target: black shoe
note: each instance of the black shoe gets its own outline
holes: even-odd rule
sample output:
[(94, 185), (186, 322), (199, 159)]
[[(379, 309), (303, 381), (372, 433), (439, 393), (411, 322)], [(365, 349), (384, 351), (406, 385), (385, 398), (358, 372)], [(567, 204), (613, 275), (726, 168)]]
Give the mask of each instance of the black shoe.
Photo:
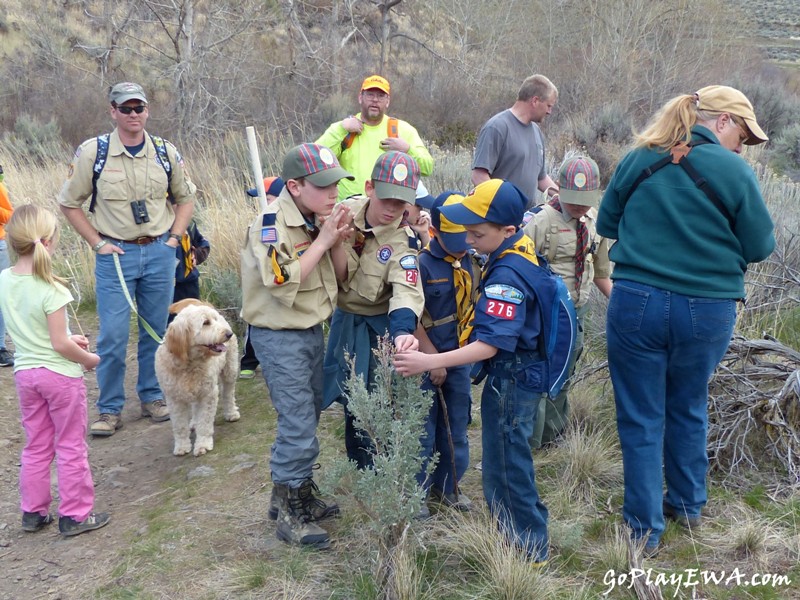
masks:
[(68, 537), (77, 535), (100, 528), (108, 524), (111, 516), (106, 513), (91, 513), (85, 520), (80, 522), (70, 517), (59, 517), (59, 530), (62, 536)]
[(52, 515), (48, 514), (44, 515), (34, 512), (23, 512), (22, 519), (22, 529), (27, 532), (34, 532), (38, 531), (53, 521)]
[(677, 524), (686, 529), (693, 530), (697, 530), (701, 528), (701, 515), (688, 515), (681, 509), (676, 509), (663, 500), (663, 514), (665, 518), (675, 521)]
[(13, 356), (5, 347), (0, 350), (0, 367), (5, 367), (14, 366), (14, 360)]

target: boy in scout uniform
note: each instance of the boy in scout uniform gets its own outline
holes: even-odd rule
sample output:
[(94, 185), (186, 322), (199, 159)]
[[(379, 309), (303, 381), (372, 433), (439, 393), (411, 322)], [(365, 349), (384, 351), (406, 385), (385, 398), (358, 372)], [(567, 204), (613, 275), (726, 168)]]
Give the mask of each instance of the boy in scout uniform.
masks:
[[(65, 217), (96, 253), (95, 271), (97, 307), (100, 325), (97, 347), (101, 360), (97, 368), (99, 418), (89, 427), (92, 436), (112, 436), (122, 425), (121, 413), (125, 402), (124, 384), (131, 309), (121, 283), (123, 279), (140, 317), (138, 336), (138, 375), (137, 388), (142, 416), (157, 421), (169, 420), (169, 413), (155, 374), (154, 364), (158, 340), (164, 333), (174, 289), (176, 250), (192, 218), (195, 187), (187, 175), (182, 158), (172, 144), (145, 132), (149, 111), (147, 99), (141, 85), (125, 82), (114, 85), (109, 91), (110, 115), (117, 126), (111, 134), (89, 139), (77, 149), (58, 200)], [(89, 217), (82, 207), (90, 197)]]
[(416, 161), (407, 154), (391, 151), (381, 155), (375, 163), (370, 180), (365, 183), (366, 197), (351, 198), (341, 203), (352, 211), (354, 234), (345, 244), (347, 255), (347, 274), (340, 284), (337, 308), (332, 318), (325, 360), (325, 407), (337, 400), (345, 405), (345, 440), (348, 457), (362, 469), (372, 466), (372, 445), (366, 433), (357, 429), (343, 395), (346, 380), (350, 370), (345, 357), (355, 356), (355, 369), (369, 387), (374, 383), (375, 360), (373, 353), (379, 338), (389, 332), (397, 350), (419, 347), (414, 334), (424, 304), (417, 259), (419, 245), (415, 233), (402, 223), (407, 206), (415, 203), (420, 174)]
[[(532, 215), (523, 230), (533, 241), (538, 252), (547, 258), (553, 271), (562, 277), (574, 302), (579, 323), (575, 346), (569, 364), (570, 378), (574, 372), (576, 363), (582, 352), (584, 337), (583, 320), (588, 312), (591, 282), (608, 298), (611, 292), (610, 265), (607, 240), (596, 234), (596, 210), (600, 197), (600, 176), (597, 164), (590, 157), (578, 156), (564, 160), (559, 170), (559, 193)], [(568, 419), (568, 380), (554, 400), (548, 399), (540, 404), (531, 445), (535, 449), (555, 441), (563, 431)]]
[(488, 255), (480, 283), (480, 294), (474, 308), (469, 343), (457, 349), (436, 354), (408, 351), (396, 353), (394, 360), (395, 369), (404, 376), (480, 362), (488, 374), (483, 388), (481, 408), (483, 462), (482, 475), (485, 499), (509, 540), (526, 552), (533, 563), (544, 563), (548, 556), (547, 509), (539, 499), (529, 441), (540, 399), (547, 394), (547, 382), (536, 376), (545, 358), (538, 351), (543, 314), (535, 288), (543, 278), (532, 242), (519, 227), (522, 220), (527, 199), (518, 188), (509, 182), (492, 179), (480, 184), (461, 203), (440, 207), (441, 215), (452, 223), (465, 225), (467, 232), (467, 242), (479, 253)]
[(312, 478), (312, 469), (320, 452), (316, 433), (322, 402), (322, 357), (324, 353), (322, 324), (333, 312), (337, 296), (337, 277), (344, 277), (348, 261), (341, 242), (349, 233), (350, 211), (344, 206), (336, 206), (338, 180), (350, 177), (329, 149), (315, 144), (301, 144), (288, 152), (284, 159), (282, 175), (285, 185), (278, 197), (249, 227), (241, 255), (243, 305), (241, 316), (250, 326), (250, 338), (278, 415), (276, 438), (271, 450), (270, 464), (273, 487), (269, 516), (277, 520), (276, 536), (285, 542), (321, 548), (329, 547), (329, 534), (315, 522), (339, 513), (338, 505), (325, 503), (314, 495), (318, 490)]
[[(468, 252), (466, 228), (449, 221), (441, 213), (442, 207), (460, 203), (464, 197), (457, 193), (445, 192), (425, 206), (430, 210), (433, 239), (419, 254), (420, 274), (425, 300), (425, 309), (416, 333), (422, 352), (433, 354), (458, 349), (461, 336), (467, 327), (472, 305), (472, 292), (476, 285), (480, 271)], [(422, 439), (424, 457), (430, 461), (436, 451), (440, 458), (427, 482), (424, 465), (418, 477), (418, 484), (429, 488), (429, 496), (432, 502), (464, 511), (470, 510), (471, 504), (468, 498), (458, 491), (458, 483), (469, 466), (469, 446), (467, 428), (470, 418), (471, 394), (470, 365), (430, 370), (422, 389), (433, 390), (434, 398), (425, 426), (425, 435)], [(419, 198), (418, 203), (427, 201)]]

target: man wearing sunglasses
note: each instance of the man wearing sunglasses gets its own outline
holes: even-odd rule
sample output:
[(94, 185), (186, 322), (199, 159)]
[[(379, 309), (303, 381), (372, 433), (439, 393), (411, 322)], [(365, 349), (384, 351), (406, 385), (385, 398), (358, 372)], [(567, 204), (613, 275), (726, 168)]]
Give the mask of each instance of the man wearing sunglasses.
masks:
[[(90, 427), (92, 436), (111, 437), (122, 425), (121, 413), (125, 403), (124, 379), (131, 307), (123, 283), (139, 314), (137, 394), (141, 404), (141, 415), (156, 421), (168, 421), (169, 414), (154, 371), (155, 352), (166, 328), (169, 304), (172, 300), (177, 247), (192, 217), (195, 187), (188, 177), (181, 156), (172, 144), (147, 132), (145, 128), (149, 113), (148, 100), (141, 85), (125, 82), (114, 85), (109, 92), (110, 116), (116, 127), (112, 133), (87, 140), (78, 148), (69, 167), (68, 175), (59, 195), (60, 206), (68, 221), (96, 252), (95, 272), (97, 307), (100, 326), (97, 347), (101, 360), (97, 368), (99, 395), (97, 406), (99, 417)], [(88, 215), (82, 207), (91, 198)]]
[(365, 182), (371, 179), (373, 167), (382, 153), (390, 151), (398, 151), (408, 154), (417, 162), (422, 176), (430, 176), (433, 171), (433, 159), (415, 128), (405, 121), (388, 116), (386, 112), (390, 104), (390, 83), (380, 75), (372, 75), (363, 81), (358, 98), (360, 112), (332, 124), (315, 143), (328, 147), (336, 154), (342, 167), (355, 177), (354, 181), (343, 180), (339, 181), (339, 201), (354, 195), (365, 196)]

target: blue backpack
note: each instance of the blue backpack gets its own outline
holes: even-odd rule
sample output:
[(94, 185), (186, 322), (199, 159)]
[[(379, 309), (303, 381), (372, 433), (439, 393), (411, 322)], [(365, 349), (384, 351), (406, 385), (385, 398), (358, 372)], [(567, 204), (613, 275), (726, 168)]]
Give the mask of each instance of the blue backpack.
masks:
[[(92, 186), (92, 194), (89, 211), (93, 213), (95, 208), (97, 197), (97, 181), (101, 173), (105, 166), (108, 154), (110, 134), (106, 133), (97, 137), (97, 151), (93, 167)], [(168, 182), (167, 195), (170, 202), (174, 204), (174, 198), (171, 188), (172, 167), (168, 155), (165, 141), (160, 137), (148, 134), (156, 150), (156, 161), (164, 170), (167, 176)]]
[(510, 260), (506, 260), (503, 264), (518, 273), (529, 285), (535, 294), (540, 313), (539, 354), (544, 357), (542, 391), (547, 393), (550, 398), (556, 397), (568, 379), (570, 358), (574, 349), (578, 330), (578, 323), (574, 305), (568, 290), (561, 277), (552, 271), (546, 259), (535, 252), (532, 240), (524, 235), (517, 243), (500, 254), (498, 258), (508, 256), (520, 257)]

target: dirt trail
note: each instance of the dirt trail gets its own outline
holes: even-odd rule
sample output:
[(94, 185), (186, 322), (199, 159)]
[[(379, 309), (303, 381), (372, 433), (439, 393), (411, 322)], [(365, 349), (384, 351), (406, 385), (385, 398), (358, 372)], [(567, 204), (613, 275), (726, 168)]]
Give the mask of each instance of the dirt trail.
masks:
[[(126, 382), (128, 397), (123, 414), (124, 427), (110, 438), (89, 439), (89, 453), (96, 491), (95, 505), (97, 510), (112, 513), (112, 522), (103, 529), (71, 538), (61, 538), (56, 522), (37, 533), (24, 533), (21, 528), (18, 483), (20, 453), (24, 440), (11, 368), (0, 368), (0, 550), (0, 600), (68, 599), (88, 597), (100, 581), (106, 581), (119, 551), (127, 547), (130, 534), (145, 526), (138, 509), (162, 489), (160, 483), (176, 467), (172, 454), (172, 436), (169, 422), (155, 423), (142, 418), (134, 389), (135, 359), (128, 366)], [(86, 375), (90, 423), (96, 416), (95, 402), (98, 394), (95, 377), (93, 373)], [(54, 469), (52, 476), (54, 498), (50, 513), (56, 514), (58, 503)]]

